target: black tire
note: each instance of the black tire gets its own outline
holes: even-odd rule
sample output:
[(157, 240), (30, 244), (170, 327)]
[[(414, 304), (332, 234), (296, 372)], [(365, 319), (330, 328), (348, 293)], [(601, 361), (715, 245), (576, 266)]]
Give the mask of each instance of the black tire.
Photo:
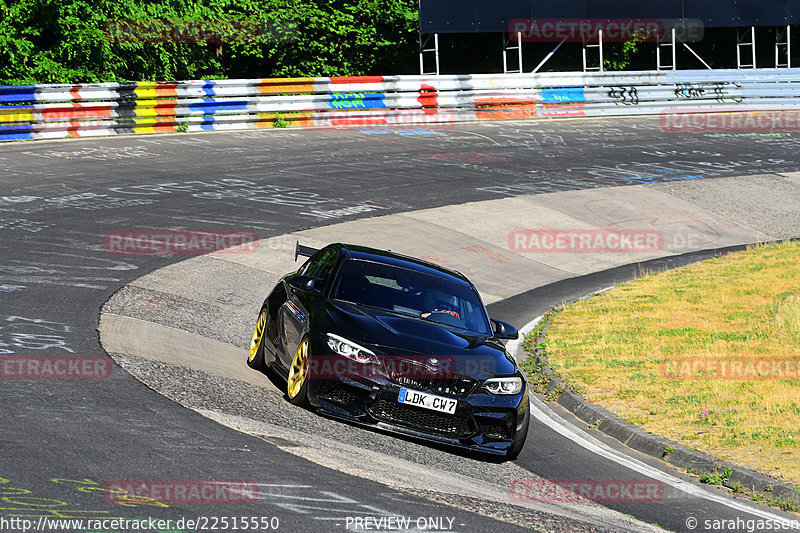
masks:
[(247, 363), (250, 368), (259, 371), (265, 370), (264, 353), (264, 339), (266, 331), (267, 319), (267, 308), (262, 308), (259, 314), (251, 342), (250, 350), (248, 354)]

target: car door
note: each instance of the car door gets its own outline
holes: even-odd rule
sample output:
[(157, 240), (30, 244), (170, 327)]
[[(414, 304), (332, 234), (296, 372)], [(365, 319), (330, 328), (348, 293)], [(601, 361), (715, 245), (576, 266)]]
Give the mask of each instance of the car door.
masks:
[[(289, 283), (285, 282), (287, 298), (281, 309), (282, 322), (283, 328), (282, 363), (288, 368), (303, 337), (307, 331), (310, 317), (313, 312), (318, 298), (323, 296), (309, 293), (292, 287)], [(327, 248), (317, 252), (297, 274), (323, 280), (316, 285), (321, 291), (325, 288), (339, 257), (339, 252), (333, 248)]]

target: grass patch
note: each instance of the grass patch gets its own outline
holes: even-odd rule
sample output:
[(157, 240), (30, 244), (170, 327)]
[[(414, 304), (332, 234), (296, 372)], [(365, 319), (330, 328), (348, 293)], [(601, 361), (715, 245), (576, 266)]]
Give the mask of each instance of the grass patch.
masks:
[(286, 128), (290, 126), (290, 122), (279, 113), (274, 116), (272, 126), (275, 128)]
[(723, 473), (719, 473), (716, 467), (711, 474), (704, 474), (699, 476), (700, 483), (710, 484), (717, 485), (722, 485), (729, 479), (732, 474), (732, 469), (726, 469)]
[(794, 293), (786, 293), (780, 296), (782, 301), (776, 303), (774, 315), (778, 325), (782, 327), (785, 333), (797, 343), (800, 343), (800, 294)]
[[(541, 329), (528, 337), (527, 349), (545, 348), (549, 366), (574, 389), (580, 390), (588, 399), (654, 433), (712, 455), (796, 483), (800, 480), (800, 337), (800, 242), (762, 246), (663, 273), (649, 274), (604, 293), (567, 305), (564, 311), (549, 316), (545, 342), (540, 342)], [(715, 372), (714, 364), (745, 360), (769, 364), (755, 379), (737, 379)], [(676, 378), (664, 369), (676, 359), (701, 363), (698, 371)], [(775, 361), (790, 361), (781, 375), (773, 370)], [(528, 361), (526, 369), (535, 370)]]

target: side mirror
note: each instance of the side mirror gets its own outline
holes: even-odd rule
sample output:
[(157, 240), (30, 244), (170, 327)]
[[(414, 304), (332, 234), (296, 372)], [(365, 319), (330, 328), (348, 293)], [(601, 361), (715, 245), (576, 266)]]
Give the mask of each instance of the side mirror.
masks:
[(307, 276), (296, 276), (289, 281), (289, 285), (294, 289), (311, 294), (317, 295), (321, 294), (321, 279)]
[(509, 324), (495, 319), (491, 319), (494, 334), (495, 338), (502, 339), (516, 339), (519, 337), (518, 330), (513, 326)]

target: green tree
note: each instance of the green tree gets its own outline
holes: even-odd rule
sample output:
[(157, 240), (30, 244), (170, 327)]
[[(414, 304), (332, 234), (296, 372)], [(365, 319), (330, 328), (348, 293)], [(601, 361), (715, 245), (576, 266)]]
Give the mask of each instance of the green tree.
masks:
[[(36, 83), (66, 83), (214, 78), (309, 76), (341, 76), (413, 72), (417, 25), (417, 0), (22, 0), (0, 0), (0, 84)], [(253, 33), (222, 42), (184, 42), (146, 39), (144, 43), (114, 39), (113, 22), (126, 20), (141, 21), (247, 21)]]

